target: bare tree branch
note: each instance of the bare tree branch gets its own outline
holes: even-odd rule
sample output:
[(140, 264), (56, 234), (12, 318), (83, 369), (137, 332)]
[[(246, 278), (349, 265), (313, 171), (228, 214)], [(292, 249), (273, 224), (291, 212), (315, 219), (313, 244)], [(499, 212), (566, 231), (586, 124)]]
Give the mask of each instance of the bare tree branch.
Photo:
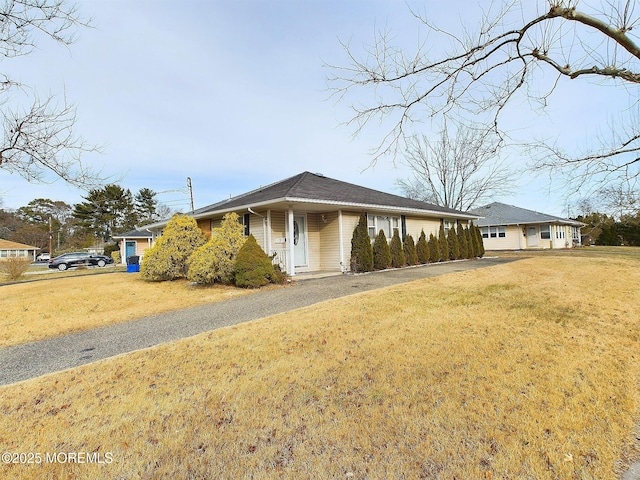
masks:
[[(6, 73), (0, 73), (0, 103), (4, 103), (0, 118), (4, 136), (0, 139), (0, 169), (20, 175), (30, 182), (45, 182), (51, 173), (69, 183), (87, 189), (94, 187), (104, 181), (100, 173), (82, 163), (82, 153), (100, 151), (97, 147), (89, 144), (73, 132), (77, 122), (75, 107), (67, 103), (66, 98), (59, 102), (52, 95), (43, 100), (36, 95), (30, 98), (30, 108), (8, 107), (16, 102), (9, 102), (11, 90), (18, 86), (23, 95), (30, 90), (12, 80)], [(79, 16), (78, 6), (62, 0), (4, 0), (0, 5), (0, 58), (8, 59), (29, 54), (43, 38), (47, 38), (68, 47), (76, 40), (75, 29), (90, 24)]]
[[(372, 164), (385, 156), (397, 157), (413, 135), (412, 127), (417, 122), (438, 117), (444, 121), (449, 117), (484, 121), (502, 138), (509, 136), (501, 118), (505, 108), (517, 96), (527, 98), (545, 108), (560, 79), (590, 78), (628, 86), (631, 110), (637, 111), (637, 86), (640, 82), (640, 47), (635, 31), (640, 18), (635, 10), (636, 1), (605, 1), (599, 6), (590, 4), (581, 9), (579, 0), (546, 0), (543, 10), (532, 14), (529, 2), (511, 0), (498, 5), (495, 1), (483, 14), (476, 32), (464, 27), (460, 33), (444, 30), (431, 23), (426, 16), (412, 12), (426, 33), (426, 38), (435, 37), (434, 42), (420, 46), (413, 56), (392, 44), (390, 32), (376, 33), (372, 46), (361, 52), (348, 43), (342, 44), (347, 56), (345, 65), (325, 65), (329, 70), (328, 83), (330, 91), (338, 101), (358, 100), (350, 105), (354, 116), (345, 124), (356, 127), (355, 136), (374, 120), (387, 129), (372, 151)], [(640, 142), (640, 122), (628, 132), (628, 136), (603, 145), (598, 149), (573, 157), (552, 146), (539, 146), (536, 167), (564, 173), (570, 180), (578, 165), (584, 165), (580, 173), (586, 181), (589, 173), (606, 172), (609, 176), (596, 178), (597, 181), (617, 181), (638, 173)], [(538, 94), (538, 76), (546, 73), (558, 75), (550, 90)], [(436, 41), (444, 40), (451, 48), (445, 51)]]
[(403, 162), (410, 170), (412, 177), (395, 182), (408, 197), (426, 201), (450, 208), (467, 211), (496, 196), (503, 195), (512, 191), (516, 174), (498, 157), (501, 146), (501, 140), (489, 131), (468, 125), (456, 125), (452, 133), (446, 124), (436, 139), (432, 140), (425, 135), (415, 136), (408, 140)]

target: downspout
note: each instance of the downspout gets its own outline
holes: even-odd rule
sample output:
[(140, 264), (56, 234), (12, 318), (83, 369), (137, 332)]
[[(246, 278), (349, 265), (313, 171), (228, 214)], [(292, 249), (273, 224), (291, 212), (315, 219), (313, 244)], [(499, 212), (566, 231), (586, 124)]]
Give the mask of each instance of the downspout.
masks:
[(295, 269), (294, 246), (294, 216), (293, 207), (290, 205), (288, 209), (287, 220), (287, 224), (288, 228), (286, 240), (287, 244), (287, 264), (288, 272), (291, 277), (295, 276)]
[(262, 218), (263, 228), (263, 244), (262, 246), (266, 253), (266, 251), (268, 251), (266, 239), (266, 217), (256, 212), (249, 207), (248, 208), (249, 213), (256, 215)]
[(340, 269), (343, 274), (345, 272), (344, 257), (343, 231), (343, 223), (342, 210), (338, 210), (338, 215), (339, 237), (339, 253)]
[(269, 256), (271, 256), (273, 252), (272, 251), (272, 236), (271, 217), (271, 209), (267, 210), (267, 216), (266, 220), (267, 224), (267, 230), (268, 234), (267, 241), (267, 252)]

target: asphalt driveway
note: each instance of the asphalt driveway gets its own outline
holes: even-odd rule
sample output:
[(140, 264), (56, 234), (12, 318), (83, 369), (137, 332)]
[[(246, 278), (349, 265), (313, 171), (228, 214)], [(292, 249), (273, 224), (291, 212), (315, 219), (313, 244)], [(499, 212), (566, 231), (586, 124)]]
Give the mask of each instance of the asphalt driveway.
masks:
[(341, 275), (322, 278), (299, 280), (289, 287), (262, 291), (250, 295), (215, 303), (143, 318), (133, 321), (35, 342), (0, 349), (0, 385), (9, 384), (77, 366), (124, 353), (195, 335), (207, 331), (265, 317), (356, 293), (435, 276), (493, 266), (514, 261), (518, 258), (494, 258), (476, 260), (452, 262), (359, 275)]

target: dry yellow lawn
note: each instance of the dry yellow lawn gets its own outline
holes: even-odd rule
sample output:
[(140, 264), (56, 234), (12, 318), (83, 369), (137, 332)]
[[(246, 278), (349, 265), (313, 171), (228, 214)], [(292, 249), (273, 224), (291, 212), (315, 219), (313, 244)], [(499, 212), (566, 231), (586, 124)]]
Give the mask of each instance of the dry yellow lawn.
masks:
[[(562, 255), (528, 259), (506, 265), (445, 276), (327, 302), (290, 313), (208, 333), (0, 389), (0, 445), (7, 452), (34, 452), (43, 455), (41, 465), (0, 464), (1, 478), (119, 478), (199, 478), (510, 479), (616, 479), (626, 460), (639, 453), (635, 426), (640, 416), (640, 262), (637, 256), (570, 257)], [(45, 463), (45, 454), (88, 452), (105, 464)]]
[(222, 300), (239, 295), (248, 294), (249, 290), (225, 286), (199, 287), (190, 286), (187, 281), (164, 282), (145, 282), (136, 275), (123, 273), (77, 276), (0, 286), (0, 297), (2, 301), (2, 315), (0, 319), (0, 347), (9, 346), (117, 323), (164, 312)]

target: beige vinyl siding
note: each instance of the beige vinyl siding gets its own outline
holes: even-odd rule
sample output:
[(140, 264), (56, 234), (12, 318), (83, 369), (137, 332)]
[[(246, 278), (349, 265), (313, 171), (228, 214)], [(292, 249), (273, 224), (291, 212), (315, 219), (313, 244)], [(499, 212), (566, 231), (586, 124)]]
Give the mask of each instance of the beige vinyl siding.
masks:
[(516, 250), (526, 248), (526, 240), (522, 233), (522, 226), (503, 226), (505, 229), (505, 237), (483, 238), (483, 243), (486, 250)]
[[(253, 235), (259, 245), (266, 251), (265, 233), (266, 227), (266, 212), (256, 212), (260, 215), (250, 214), (249, 231), (250, 234)], [(264, 218), (260, 216), (258, 216), (263, 214)]]
[(270, 216), (271, 218), (271, 251), (267, 252), (270, 256), (277, 252), (277, 256), (274, 261), (276, 263), (280, 263), (286, 270), (286, 264), (287, 260), (286, 255), (286, 248), (287, 246), (285, 240), (286, 236), (285, 219), (286, 214), (283, 211), (271, 210)]
[[(320, 270), (321, 268), (321, 251), (320, 236), (319, 215), (315, 213), (306, 213), (307, 237), (307, 266), (303, 267), (296, 267), (296, 270), (302, 272)], [(303, 215), (305, 214), (296, 212), (295, 215)]]
[(440, 218), (428, 218), (410, 217), (406, 216), (406, 233), (411, 235), (416, 243), (420, 236), (422, 230), (424, 230), (427, 240), (427, 242), (431, 233), (437, 236), (440, 228)]
[(331, 212), (319, 215), (318, 214), (319, 226), (320, 258), (320, 270), (335, 270), (339, 271), (341, 269), (340, 262), (340, 250), (339, 225), (338, 212)]
[(353, 233), (358, 223), (360, 215), (360, 212), (347, 212), (343, 211), (342, 214), (343, 233), (341, 241), (342, 241), (344, 256), (344, 271), (350, 271), (351, 246), (351, 240), (353, 236)]

